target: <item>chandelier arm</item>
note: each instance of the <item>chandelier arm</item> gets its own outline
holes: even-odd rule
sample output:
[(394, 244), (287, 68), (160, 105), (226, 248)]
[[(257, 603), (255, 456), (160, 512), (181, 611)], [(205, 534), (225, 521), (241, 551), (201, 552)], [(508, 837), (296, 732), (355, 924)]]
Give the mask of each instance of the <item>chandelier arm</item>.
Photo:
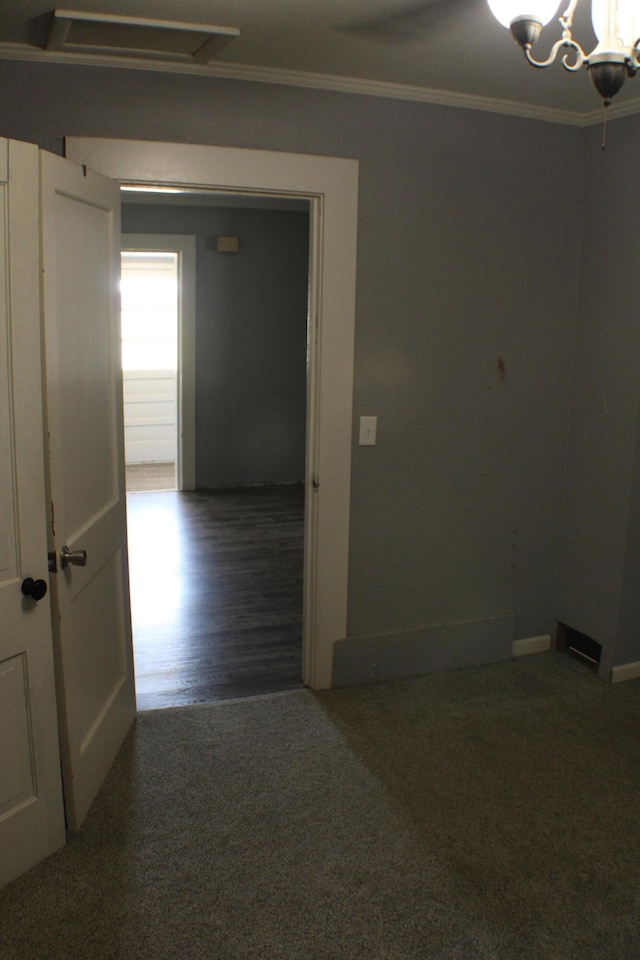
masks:
[(544, 61), (536, 61), (531, 54), (531, 44), (522, 45), (526, 60), (533, 66), (541, 69), (549, 66), (554, 63), (561, 48), (570, 48), (575, 52), (576, 60), (572, 65), (568, 60), (569, 54), (565, 54), (562, 60), (563, 67), (572, 73), (578, 71), (584, 63), (586, 55), (578, 43), (573, 40), (571, 29), (575, 10), (577, 6), (578, 0), (571, 0), (559, 20), (562, 30), (562, 37), (552, 47), (548, 59)]
[(570, 31), (572, 26), (573, 19), (573, 15), (577, 6), (578, 0), (571, 0), (563, 14), (559, 19), (564, 31), (568, 31), (569, 33), (568, 39), (571, 39)]
[(565, 46), (571, 48), (575, 55), (575, 61), (572, 65), (568, 59), (571, 54), (567, 52), (562, 59), (562, 64), (565, 69), (571, 72), (575, 72), (579, 71), (586, 61), (586, 56), (580, 45), (572, 40), (570, 41), (565, 41)]
[(544, 61), (538, 61), (533, 58), (531, 54), (531, 48), (529, 44), (523, 48), (524, 55), (528, 63), (537, 68), (541, 69), (549, 66), (554, 63), (560, 50), (567, 47), (571, 48), (575, 51), (576, 59), (575, 64), (570, 64), (567, 59), (570, 54), (566, 53), (562, 59), (563, 66), (569, 71), (574, 72), (580, 69), (584, 62), (585, 58), (584, 52), (578, 43), (571, 39), (565, 37), (557, 41), (551, 49), (548, 59)]

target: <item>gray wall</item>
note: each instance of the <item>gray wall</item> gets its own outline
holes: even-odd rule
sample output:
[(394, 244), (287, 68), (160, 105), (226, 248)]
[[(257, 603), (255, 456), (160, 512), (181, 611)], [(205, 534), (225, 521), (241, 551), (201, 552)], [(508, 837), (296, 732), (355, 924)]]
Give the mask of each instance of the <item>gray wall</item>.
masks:
[[(303, 482), (305, 465), (306, 359), (309, 221), (307, 212), (269, 210), (133, 204), (122, 205), (122, 231), (132, 233), (183, 233), (196, 235), (196, 487), (215, 488), (262, 483)], [(239, 254), (216, 253), (215, 239), (219, 234), (241, 237)]]
[(610, 125), (606, 154), (600, 152), (601, 128), (593, 127), (586, 134), (585, 199), (582, 238), (583, 246), (573, 407), (568, 462), (568, 474), (560, 553), (561, 561), (557, 607), (558, 618), (603, 644), (602, 675), (607, 676), (612, 665), (640, 660), (640, 450), (638, 446), (640, 405), (640, 247), (635, 226), (640, 218), (640, 196), (637, 179), (637, 146), (640, 133), (640, 118), (632, 117)]
[[(509, 654), (511, 639), (547, 633), (553, 626), (558, 522), (561, 512), (576, 315), (584, 143), (580, 129), (429, 105), (276, 86), (116, 70), (4, 62), (0, 67), (3, 100), (0, 134), (37, 142), (60, 153), (65, 134), (177, 141), (352, 157), (360, 160), (360, 195), (348, 639), (337, 647), (337, 681), (456, 665)], [(378, 446), (356, 446), (356, 423), (361, 413), (379, 416)], [(626, 218), (619, 228), (630, 237), (634, 221)]]

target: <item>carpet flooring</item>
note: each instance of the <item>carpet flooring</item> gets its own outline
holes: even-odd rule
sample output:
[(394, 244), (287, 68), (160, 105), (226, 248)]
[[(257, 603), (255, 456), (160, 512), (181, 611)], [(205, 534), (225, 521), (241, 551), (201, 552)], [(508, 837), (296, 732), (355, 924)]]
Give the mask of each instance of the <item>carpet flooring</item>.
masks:
[(636, 960), (640, 954), (640, 681), (607, 686), (579, 662), (551, 653), (434, 676), (314, 694), (307, 690), (140, 714), (80, 834), (61, 851), (0, 892), (0, 958), (6, 960), (338, 960)]

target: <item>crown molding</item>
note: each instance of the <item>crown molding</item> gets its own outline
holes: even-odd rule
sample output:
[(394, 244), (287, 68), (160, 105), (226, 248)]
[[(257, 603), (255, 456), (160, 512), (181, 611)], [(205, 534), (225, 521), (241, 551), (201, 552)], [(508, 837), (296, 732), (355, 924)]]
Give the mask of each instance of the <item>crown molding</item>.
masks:
[[(607, 119), (609, 120), (622, 118), (640, 113), (640, 97), (634, 99), (622, 102), (614, 105), (607, 108)], [(582, 115), (582, 126), (587, 127), (603, 123), (603, 108), (601, 107)]]
[[(366, 79), (246, 65), (218, 61), (203, 65), (158, 59), (46, 51), (26, 44), (0, 43), (0, 60), (13, 60), (34, 62), (82, 65), (114, 69), (131, 69), (291, 86), (431, 104), (486, 112), (581, 127), (586, 127), (602, 122), (602, 110), (598, 109), (584, 113), (469, 94)], [(608, 108), (608, 118), (613, 119), (640, 113), (640, 97)]]

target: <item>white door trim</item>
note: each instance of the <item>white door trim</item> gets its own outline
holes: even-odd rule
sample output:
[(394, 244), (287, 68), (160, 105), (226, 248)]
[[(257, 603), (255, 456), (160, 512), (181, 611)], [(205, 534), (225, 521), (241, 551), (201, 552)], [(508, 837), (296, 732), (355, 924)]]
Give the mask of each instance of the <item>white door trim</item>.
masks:
[(65, 155), (115, 179), (133, 184), (163, 184), (307, 198), (311, 203), (310, 307), (309, 314), (309, 390), (307, 442), (303, 652), (304, 656), (303, 681), (314, 690), (331, 687), (334, 643), (346, 637), (348, 568), (357, 223), (358, 162), (354, 160), (250, 150), (153, 142), (67, 137)]
[(196, 481), (195, 370), (196, 347), (195, 343), (196, 239), (194, 235), (141, 234), (123, 233), (121, 237), (121, 251), (164, 251), (178, 254), (178, 353), (177, 386), (177, 485), (179, 490), (195, 490)]

